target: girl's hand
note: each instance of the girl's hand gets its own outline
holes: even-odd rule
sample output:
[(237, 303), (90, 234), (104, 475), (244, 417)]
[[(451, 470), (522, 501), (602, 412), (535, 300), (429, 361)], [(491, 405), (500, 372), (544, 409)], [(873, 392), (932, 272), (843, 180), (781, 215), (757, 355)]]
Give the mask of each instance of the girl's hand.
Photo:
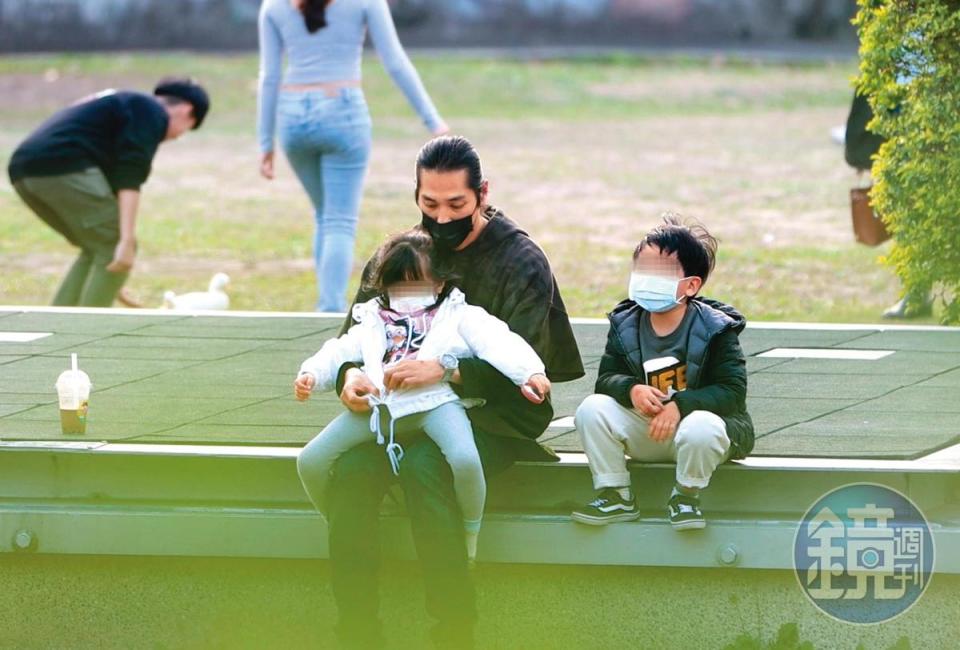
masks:
[(531, 376), (521, 388), (521, 392), (527, 400), (538, 405), (544, 401), (551, 390), (551, 383), (547, 377), (543, 374), (536, 374)]
[(274, 152), (272, 151), (261, 153), (261, 157), (259, 166), (259, 170), (262, 177), (268, 180), (274, 180)]
[(309, 398), (316, 383), (315, 377), (309, 373), (305, 373), (297, 377), (294, 383), (294, 390), (295, 398), (299, 401), (305, 401)]

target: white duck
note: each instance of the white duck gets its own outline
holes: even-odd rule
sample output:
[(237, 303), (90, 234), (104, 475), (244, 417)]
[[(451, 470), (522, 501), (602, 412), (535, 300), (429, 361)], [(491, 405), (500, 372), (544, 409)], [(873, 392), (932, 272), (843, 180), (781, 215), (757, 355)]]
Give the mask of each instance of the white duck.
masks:
[(221, 272), (212, 276), (207, 292), (192, 292), (178, 295), (171, 291), (164, 292), (163, 308), (184, 311), (207, 310), (227, 310), (229, 306), (229, 297), (224, 291), (230, 281), (229, 276)]

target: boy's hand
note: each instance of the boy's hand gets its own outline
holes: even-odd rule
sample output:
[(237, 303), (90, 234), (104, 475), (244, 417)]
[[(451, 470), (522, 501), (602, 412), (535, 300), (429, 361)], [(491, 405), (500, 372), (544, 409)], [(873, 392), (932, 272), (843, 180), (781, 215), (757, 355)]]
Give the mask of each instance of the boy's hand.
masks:
[(294, 383), (295, 398), (299, 401), (305, 401), (309, 398), (316, 383), (315, 377), (309, 373), (305, 373), (299, 376), (298, 376)]
[(653, 417), (660, 413), (664, 408), (661, 400), (666, 399), (666, 395), (656, 388), (643, 384), (635, 384), (630, 391), (630, 397), (633, 407), (649, 417)]
[(676, 433), (677, 427), (681, 419), (679, 410), (675, 402), (668, 402), (662, 406), (661, 412), (652, 418), (648, 427), (648, 435), (650, 439), (656, 442), (664, 442), (672, 439)]
[(521, 386), (521, 392), (526, 399), (535, 404), (539, 404), (543, 402), (551, 390), (551, 384), (548, 378), (543, 374), (538, 373), (530, 377), (525, 384)]

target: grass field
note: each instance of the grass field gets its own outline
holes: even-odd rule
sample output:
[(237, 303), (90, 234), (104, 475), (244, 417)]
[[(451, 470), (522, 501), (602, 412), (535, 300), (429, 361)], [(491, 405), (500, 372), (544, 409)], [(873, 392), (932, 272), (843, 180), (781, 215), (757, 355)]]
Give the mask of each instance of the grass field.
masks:
[[(549, 255), (572, 315), (599, 317), (624, 295), (633, 243), (668, 209), (698, 217), (721, 239), (718, 267), (704, 293), (737, 304), (751, 320), (875, 322), (882, 308), (897, 299), (898, 281), (877, 259), (884, 251), (854, 244), (849, 222), (848, 189), (858, 181), (827, 132), (845, 120), (855, 62), (787, 65), (712, 60), (615, 58), (547, 62), (429, 56), (414, 58), (428, 89), (453, 130), (472, 138), (482, 154), (493, 201), (527, 229)], [(45, 116), (82, 95), (107, 87), (149, 89), (158, 77), (172, 73), (197, 75), (212, 90), (213, 108), (203, 129), (161, 149), (143, 195), (139, 228), (140, 256), (128, 286), (150, 306), (160, 305), (163, 290), (187, 291), (204, 288), (211, 274), (222, 269), (231, 275), (234, 309), (310, 310), (315, 300), (310, 246), (313, 221), (308, 201), (285, 163), (273, 184), (259, 178), (254, 128), (257, 61), (252, 55), (163, 54), (0, 57), (0, 161)], [(374, 152), (368, 176), (357, 245), (357, 268), (385, 235), (416, 223), (419, 215), (412, 200), (414, 156), (428, 134), (373, 57), (364, 66), (365, 86), (374, 120)], [(0, 304), (46, 304), (73, 256), (72, 250), (19, 202), (5, 176), (0, 181)]]

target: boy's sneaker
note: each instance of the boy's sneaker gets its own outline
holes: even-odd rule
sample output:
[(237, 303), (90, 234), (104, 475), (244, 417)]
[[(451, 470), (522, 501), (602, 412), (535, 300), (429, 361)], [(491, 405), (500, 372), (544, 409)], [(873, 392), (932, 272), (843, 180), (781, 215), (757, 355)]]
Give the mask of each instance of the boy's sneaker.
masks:
[(614, 487), (602, 490), (596, 499), (585, 506), (572, 512), (571, 517), (581, 523), (593, 525), (603, 525), (614, 522), (631, 521), (639, 518), (640, 514), (633, 496), (628, 500), (623, 499)]
[(673, 494), (668, 502), (668, 515), (673, 528), (677, 530), (700, 529), (704, 528), (706, 524), (704, 517), (699, 506), (699, 497), (686, 495), (679, 493)]

